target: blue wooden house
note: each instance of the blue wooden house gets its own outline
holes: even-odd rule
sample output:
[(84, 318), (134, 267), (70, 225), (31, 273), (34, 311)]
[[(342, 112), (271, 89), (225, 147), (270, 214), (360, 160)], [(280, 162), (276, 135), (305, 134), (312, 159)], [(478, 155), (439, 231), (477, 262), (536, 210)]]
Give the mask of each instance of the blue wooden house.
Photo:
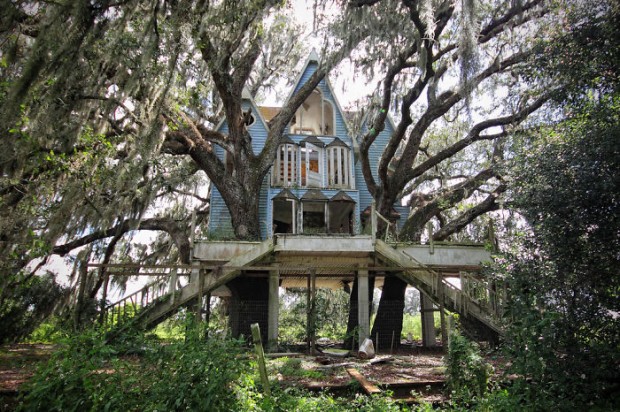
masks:
[[(323, 79), (295, 114), (280, 145), (270, 173), (266, 178), (260, 192), (261, 239), (265, 239), (277, 234), (330, 234), (355, 235), (363, 233), (372, 198), (366, 187), (356, 149), (358, 136), (352, 135), (351, 128), (328, 79)], [(279, 111), (276, 107), (258, 107), (248, 93), (244, 93), (242, 103), (244, 111), (250, 109), (253, 117), (248, 127), (256, 154), (261, 150), (267, 135), (267, 122)], [(211, 197), (211, 213), (208, 230), (210, 238), (231, 237), (233, 233), (229, 211), (218, 191), (214, 187)], [(378, 164), (383, 150), (394, 127), (389, 119), (384, 129), (373, 144), (369, 153), (371, 163)], [(317, 68), (318, 59), (314, 51), (307, 60), (298, 78), (291, 95), (307, 81)], [(408, 217), (408, 208), (396, 204), (390, 218), (400, 227)], [(218, 127), (218, 131), (227, 134), (227, 125), (224, 120)], [(225, 150), (218, 148), (218, 155), (225, 161)]]

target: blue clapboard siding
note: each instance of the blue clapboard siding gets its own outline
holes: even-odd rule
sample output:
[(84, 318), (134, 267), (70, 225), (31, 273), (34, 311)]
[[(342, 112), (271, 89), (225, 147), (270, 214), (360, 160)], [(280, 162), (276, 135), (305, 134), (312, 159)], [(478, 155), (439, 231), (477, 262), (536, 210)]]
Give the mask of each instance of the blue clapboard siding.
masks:
[(261, 239), (265, 239), (269, 236), (271, 224), (272, 221), (270, 215), (268, 218), (268, 209), (271, 209), (271, 201), (268, 200), (269, 190), (270, 174), (267, 174), (264, 179), (260, 190), (259, 209), (260, 229)]
[[(374, 178), (377, 183), (379, 182), (378, 175), (378, 167), (380, 159), (384, 149), (388, 142), (393, 129), (391, 122), (386, 120), (384, 130), (381, 131), (369, 149), (368, 155), (371, 166), (371, 170)], [(373, 199), (368, 191), (366, 182), (363, 175), (362, 170), (361, 161), (358, 161), (355, 166), (356, 170), (356, 185), (360, 192), (360, 201), (362, 210), (371, 205)], [(362, 128), (362, 133), (366, 133), (367, 128), (365, 123)]]
[(210, 216), (208, 228), (209, 237), (223, 238), (226, 239), (234, 236), (234, 232), (229, 211), (217, 188), (213, 187), (211, 194), (210, 212)]

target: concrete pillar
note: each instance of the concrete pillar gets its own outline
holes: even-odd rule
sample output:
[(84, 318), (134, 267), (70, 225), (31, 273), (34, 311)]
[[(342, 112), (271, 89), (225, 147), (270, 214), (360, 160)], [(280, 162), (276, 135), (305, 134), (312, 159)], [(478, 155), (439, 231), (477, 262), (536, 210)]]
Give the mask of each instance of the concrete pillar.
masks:
[(420, 293), (421, 300), (421, 304), (422, 338), (424, 347), (435, 347), (436, 345), (435, 331), (434, 318), (434, 314), (435, 310), (433, 306), (433, 303), (429, 297), (424, 293)]
[(368, 270), (360, 270), (357, 272), (358, 282), (358, 326), (359, 342), (360, 346), (365, 339), (369, 337), (370, 330), (369, 303), (369, 293)]
[(269, 286), (268, 309), (268, 351), (273, 352), (277, 351), (278, 345), (278, 330), (279, 308), (279, 270), (269, 272)]

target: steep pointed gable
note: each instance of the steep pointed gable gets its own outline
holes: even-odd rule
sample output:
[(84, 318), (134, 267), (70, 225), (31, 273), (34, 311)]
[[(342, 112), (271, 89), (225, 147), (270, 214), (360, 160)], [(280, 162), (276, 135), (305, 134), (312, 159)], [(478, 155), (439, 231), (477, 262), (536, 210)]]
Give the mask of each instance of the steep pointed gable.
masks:
[[(316, 87), (320, 90), (326, 100), (334, 103), (337, 118), (336, 121), (337, 124), (342, 124), (342, 130), (335, 130), (333, 135), (340, 135), (349, 137), (350, 135), (351, 128), (345, 115), (345, 113), (334, 91), (334, 89), (327, 75)], [(314, 73), (318, 67), (320, 62), (320, 59), (314, 48), (310, 53), (296, 79), (293, 87), (290, 93), (286, 99), (284, 104), (288, 104), (293, 95), (297, 92)]]

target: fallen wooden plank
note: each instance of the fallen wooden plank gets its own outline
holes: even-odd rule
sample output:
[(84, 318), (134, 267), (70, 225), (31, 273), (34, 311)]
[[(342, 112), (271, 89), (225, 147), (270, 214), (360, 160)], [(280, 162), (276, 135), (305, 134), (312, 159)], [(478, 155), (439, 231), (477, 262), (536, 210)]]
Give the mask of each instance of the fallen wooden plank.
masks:
[(370, 395), (379, 393), (382, 391), (378, 387), (370, 382), (364, 377), (361, 374), (357, 369), (353, 368), (345, 368), (349, 375), (359, 382), (366, 393)]
[(318, 366), (317, 365), (316, 369), (324, 370), (333, 369), (341, 367), (345, 367), (348, 366), (353, 365), (353, 362), (346, 362), (342, 363), (330, 364)]
[(272, 358), (287, 357), (291, 358), (304, 356), (304, 354), (297, 352), (283, 352), (279, 353), (265, 353), (264, 356), (268, 358)]
[(346, 350), (336, 349), (325, 349), (321, 351), (323, 352), (322, 353), (329, 356), (343, 358), (347, 357), (350, 355), (350, 351)]

